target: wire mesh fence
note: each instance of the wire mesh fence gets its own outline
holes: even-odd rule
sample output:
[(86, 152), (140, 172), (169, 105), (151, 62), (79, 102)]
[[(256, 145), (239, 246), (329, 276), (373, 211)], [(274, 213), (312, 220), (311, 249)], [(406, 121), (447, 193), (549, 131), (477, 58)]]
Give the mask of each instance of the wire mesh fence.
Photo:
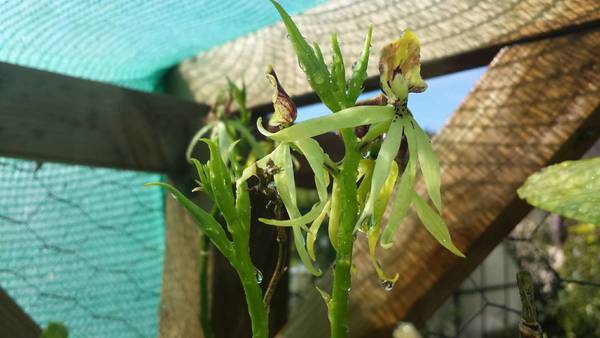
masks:
[(600, 330), (597, 324), (600, 320), (600, 237), (600, 229), (595, 225), (577, 223), (540, 210), (533, 210), (513, 231), (510, 235), (462, 285), (427, 324), (422, 336), (443, 338), (456, 337), (518, 337), (518, 327), (521, 316), (521, 307), (515, 273), (521, 269), (532, 272), (535, 282), (535, 296), (539, 322), (548, 337), (600, 337)]
[(143, 183), (159, 179), (158, 175), (106, 169), (100, 169), (0, 158), (0, 266), (0, 286), (38, 323), (43, 326), (49, 321), (64, 322), (74, 337), (143, 337), (156, 336), (163, 252), (163, 200), (161, 191), (143, 188)]

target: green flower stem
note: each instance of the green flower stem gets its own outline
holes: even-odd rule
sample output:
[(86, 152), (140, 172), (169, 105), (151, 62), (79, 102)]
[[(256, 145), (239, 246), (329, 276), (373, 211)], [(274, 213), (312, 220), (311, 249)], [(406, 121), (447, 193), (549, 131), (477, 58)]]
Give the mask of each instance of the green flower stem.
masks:
[(348, 308), (348, 296), (351, 285), (351, 277), (352, 255), (354, 237), (353, 233), (358, 214), (358, 210), (356, 180), (356, 176), (361, 156), (357, 148), (357, 143), (355, 135), (351, 129), (342, 129), (341, 132), (343, 138), (345, 149), (345, 156), (342, 169), (340, 173), (341, 193), (343, 197), (341, 202), (342, 214), (340, 225), (337, 235), (337, 250), (335, 262), (333, 281), (333, 289), (328, 308), (331, 333), (331, 338), (347, 338), (349, 333), (348, 320), (349, 315)]

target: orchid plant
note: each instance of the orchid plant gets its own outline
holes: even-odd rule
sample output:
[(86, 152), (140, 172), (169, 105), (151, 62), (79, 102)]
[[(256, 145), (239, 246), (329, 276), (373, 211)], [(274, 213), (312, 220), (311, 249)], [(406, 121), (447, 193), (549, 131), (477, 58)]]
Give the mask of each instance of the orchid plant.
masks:
[[(408, 94), (423, 92), (427, 87), (420, 74), (420, 46), (416, 35), (407, 29), (398, 40), (382, 48), (379, 66), (382, 94), (365, 105), (357, 102), (367, 75), (372, 29), (368, 30), (363, 49), (348, 79), (337, 35), (331, 37), (333, 57), (330, 67), (326, 64), (319, 45), (307, 43), (296, 25), (280, 5), (272, 0), (284, 23), (299, 63), (310, 85), (322, 102), (332, 113), (325, 116), (296, 123), (297, 109), (271, 66), (267, 70), (267, 77), (274, 89), (274, 112), (265, 128), (260, 117), (257, 122), (258, 131), (274, 143), (271, 151), (264, 156), (258, 152), (262, 149), (241, 132), (237, 136), (247, 139), (257, 160), (242, 167), (235, 149), (237, 142), (232, 140), (227, 130), (239, 128), (222, 118), (199, 131), (192, 143), (202, 140), (208, 145), (211, 158), (205, 165), (190, 157), (197, 169), (201, 190), (211, 198), (222, 217), (221, 221), (196, 205), (174, 188), (164, 183), (153, 183), (170, 191), (190, 212), (204, 233), (237, 271), (245, 291), (252, 323), (253, 338), (267, 337), (267, 305), (261, 302), (261, 291), (255, 280), (255, 270), (249, 255), (249, 234), (251, 203), (248, 194), (248, 182), (251, 177), (269, 175), (273, 187), (287, 214), (287, 219), (259, 219), (263, 224), (292, 228), (294, 245), (302, 262), (313, 275), (318, 276), (323, 272), (316, 264), (314, 244), (319, 229), (327, 218), (329, 240), (336, 254), (333, 270), (333, 286), (331, 292), (319, 290), (327, 305), (332, 338), (348, 337), (348, 296), (351, 284), (352, 250), (358, 232), (366, 233), (372, 263), (384, 287), (390, 290), (399, 277), (386, 275), (376, 256), (377, 244), (386, 249), (392, 248), (394, 235), (412, 206), (425, 227), (439, 243), (458, 256), (464, 256), (452, 242), (447, 226), (441, 218), (440, 167), (428, 137), (413, 117), (407, 106)], [(318, 200), (311, 210), (302, 215), (298, 207), (293, 154), (304, 157), (313, 173)], [(330, 132), (338, 132), (344, 143), (344, 158), (339, 162), (334, 162), (313, 137)], [(418, 167), (422, 174), (428, 196), (433, 206), (416, 192), (415, 184)], [(395, 162), (404, 142), (407, 146), (406, 166)], [(388, 203), (391, 211), (385, 226), (383, 214)], [(199, 139), (211, 129), (213, 138)]]

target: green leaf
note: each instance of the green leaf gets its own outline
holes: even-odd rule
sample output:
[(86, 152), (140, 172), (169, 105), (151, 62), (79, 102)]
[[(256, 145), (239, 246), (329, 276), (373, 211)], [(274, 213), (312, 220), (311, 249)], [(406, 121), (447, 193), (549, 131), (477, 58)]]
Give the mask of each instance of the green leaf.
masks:
[(246, 182), (236, 185), (236, 210), (240, 218), (243, 229), (249, 233), (249, 231), (251, 220), (251, 205), (249, 193)]
[(337, 39), (337, 35), (335, 32), (332, 36), (332, 48), (333, 56), (331, 70), (331, 74), (333, 89), (335, 93), (336, 97), (338, 101), (345, 105), (346, 101), (346, 87), (345, 70), (343, 58), (339, 44)]
[(233, 82), (229, 78), (228, 81), (230, 92), (233, 98), (237, 104), (239, 108), (240, 120), (242, 124), (246, 124), (250, 121), (251, 112), (247, 109), (246, 104), (246, 90), (245, 83), (242, 83), (242, 87), (241, 89)]
[(369, 26), (368, 32), (365, 41), (364, 45), (363, 50), (359, 58), (354, 67), (352, 75), (348, 82), (347, 106), (352, 106), (354, 105), (358, 97), (361, 93), (363, 88), (363, 84), (367, 76), (367, 71), (371, 44), (372, 30), (372, 26)]
[(209, 123), (201, 128), (193, 137), (188, 146), (186, 150), (186, 159), (190, 162), (192, 157), (192, 153), (196, 145), (202, 137), (212, 129), (219, 122), (217, 121)]
[(322, 57), (318, 57), (313, 49), (307, 42), (291, 18), (281, 5), (275, 1), (271, 1), (279, 13), (288, 32), (288, 35), (294, 49), (295, 49), (300, 66), (307, 76), (309, 83), (315, 92), (326, 106), (333, 111), (338, 111), (340, 108), (332, 93), (333, 93), (330, 82), (330, 75), (327, 67), (322, 60)]
[(262, 158), (264, 155), (264, 151), (263, 149), (256, 139), (252, 134), (247, 126), (238, 121), (232, 120), (228, 120), (226, 123), (234, 128), (239, 132), (240, 138), (247, 142), (250, 146), (256, 158)]
[(415, 120), (411, 118), (411, 121), (415, 128), (415, 133), (417, 141), (417, 149), (419, 162), (428, 194), (436, 208), (437, 208), (440, 213), (442, 209), (441, 192), (440, 194), (441, 178), (441, 174), (437, 156), (433, 150), (429, 138), (425, 132), (420, 128)]
[(203, 233), (207, 235), (223, 255), (229, 259), (233, 254), (233, 249), (230, 241), (229, 241), (225, 232), (221, 225), (211, 215), (195, 204), (175, 188), (167, 183), (159, 182), (153, 182), (151, 183), (146, 183), (145, 186), (158, 186), (170, 192), (175, 200), (181, 204), (188, 211)]
[(575, 161), (567, 161), (547, 167), (541, 171), (530, 176), (523, 185), (517, 191), (520, 198), (524, 199), (533, 206), (569, 218), (583, 222), (600, 225), (600, 157)]
[(208, 171), (208, 175), (215, 203), (225, 219), (228, 227), (232, 232), (236, 232), (236, 226), (238, 225), (242, 226), (235, 208), (235, 203), (232, 188), (231, 178), (228, 170), (221, 158), (220, 152), (216, 145), (213, 141), (206, 139), (200, 139), (208, 145), (210, 154), (210, 159), (207, 164)]
[(229, 148), (233, 141), (227, 129), (227, 126), (223, 123), (218, 123), (212, 130), (211, 137), (210, 139), (217, 144), (219, 151), (221, 159), (225, 162), (226, 164), (229, 158), (228, 153)]
[(465, 257), (464, 255), (453, 243), (447, 226), (439, 215), (419, 196), (413, 192), (413, 201), (417, 215), (427, 230), (440, 244), (459, 257)]
[(373, 214), (374, 204), (378, 197), (380, 192), (390, 173), (391, 168), (400, 147), (403, 133), (403, 127), (402, 118), (397, 114), (392, 121), (389, 129), (379, 151), (373, 172), (369, 196), (365, 204), (365, 206), (355, 228), (360, 227), (364, 221), (368, 221), (369, 225), (374, 225), (374, 216)]
[(325, 116), (306, 120), (274, 133), (267, 131), (262, 125), (262, 119), (258, 118), (257, 125), (260, 132), (267, 137), (275, 141), (286, 142), (292, 142), (311, 137), (346, 128), (352, 128), (363, 125), (367, 125), (390, 120), (394, 117), (394, 108), (391, 106), (357, 106), (342, 110), (334, 114), (330, 114)]
[(43, 338), (68, 338), (69, 333), (67, 328), (63, 323), (55, 322), (49, 322), (46, 328), (42, 332), (40, 337)]

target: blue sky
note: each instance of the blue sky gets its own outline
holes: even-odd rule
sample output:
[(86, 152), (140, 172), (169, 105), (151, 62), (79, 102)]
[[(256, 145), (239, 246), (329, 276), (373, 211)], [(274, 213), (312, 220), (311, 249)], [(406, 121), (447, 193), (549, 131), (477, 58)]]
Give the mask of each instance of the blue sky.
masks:
[[(440, 129), (466, 96), (470, 90), (485, 71), (486, 67), (481, 67), (473, 69), (442, 76), (431, 78), (427, 80), (428, 88), (425, 92), (417, 94), (410, 94), (409, 100), (408, 104), (416, 119), (423, 128), (432, 131), (436, 131)], [(313, 104), (299, 108), (298, 115), (298, 121), (326, 114), (329, 111), (321, 104)], [(359, 99), (369, 98), (378, 94), (378, 91), (363, 93)]]

